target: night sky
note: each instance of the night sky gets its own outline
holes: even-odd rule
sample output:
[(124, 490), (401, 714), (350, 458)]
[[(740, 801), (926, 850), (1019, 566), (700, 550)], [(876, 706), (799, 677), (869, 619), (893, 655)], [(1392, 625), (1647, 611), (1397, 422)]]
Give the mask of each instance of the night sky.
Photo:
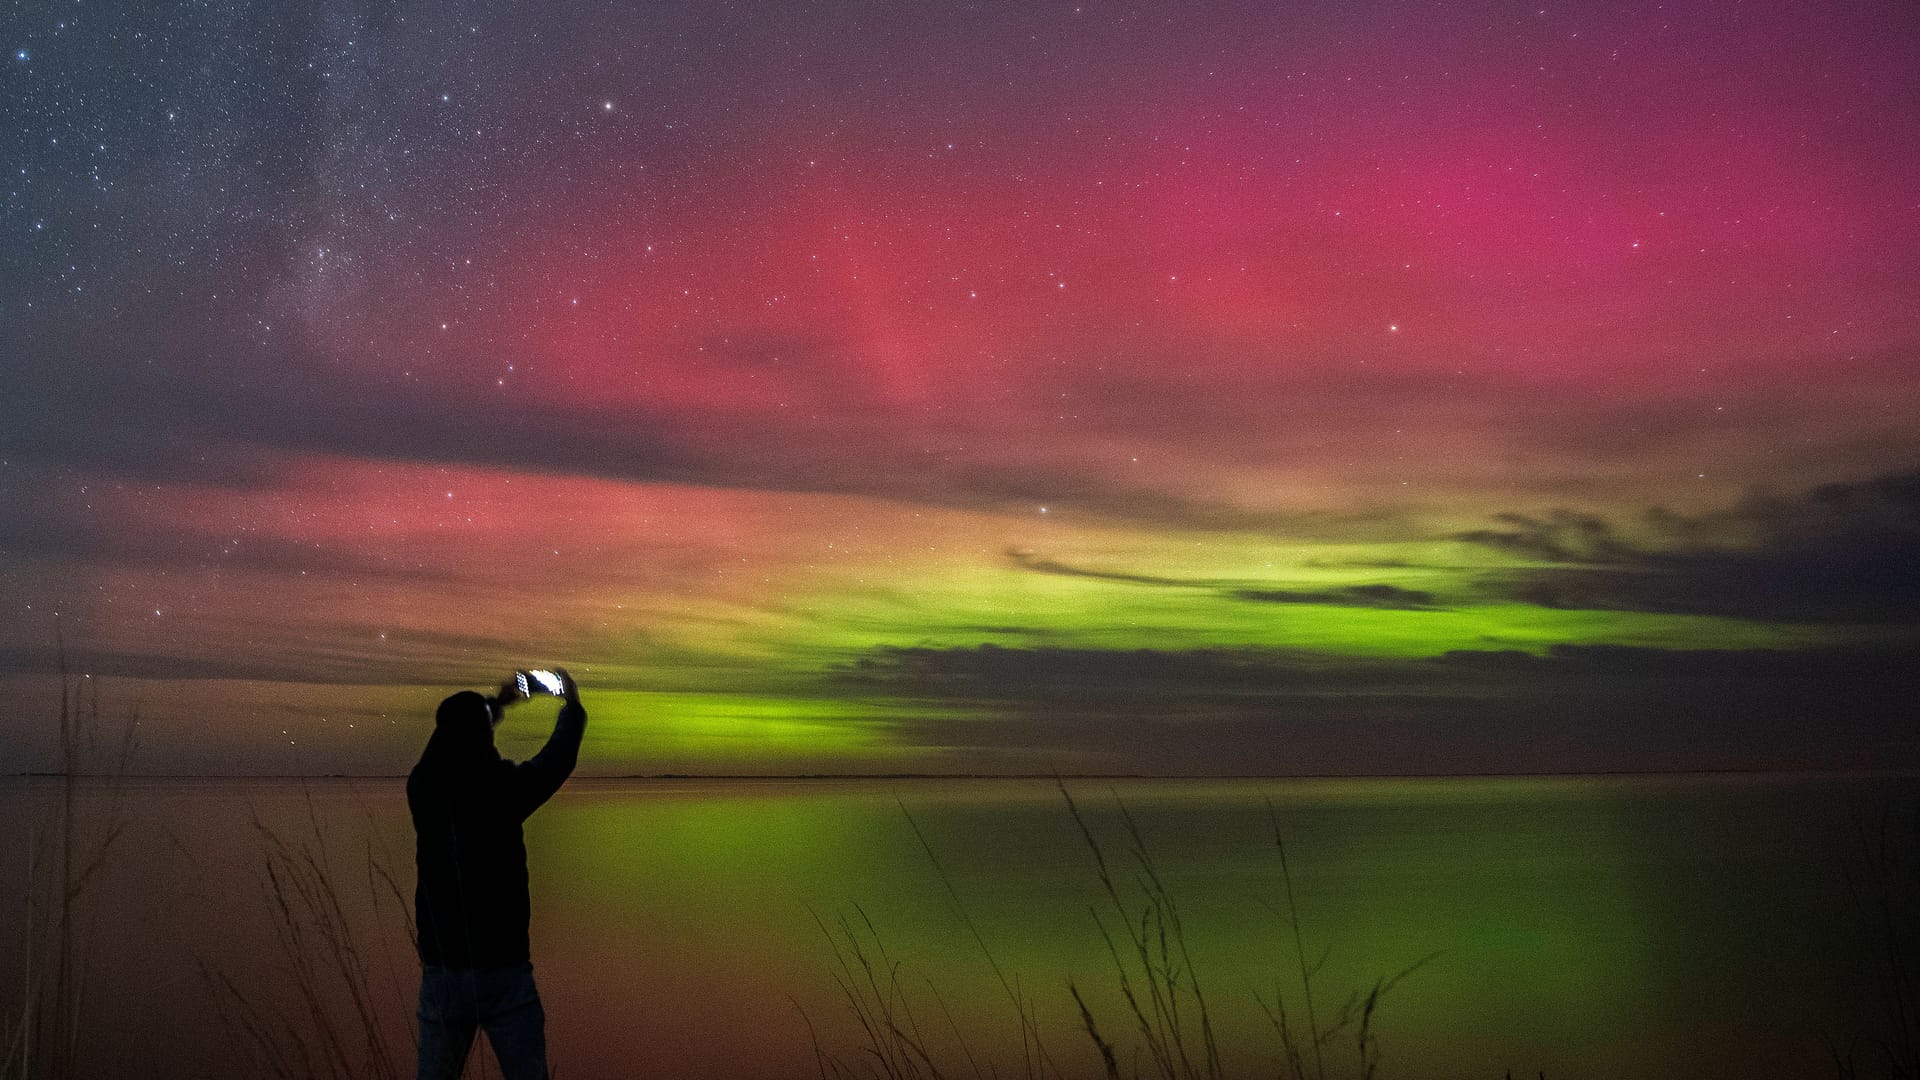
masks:
[[(112, 718), (140, 709), (143, 770), (394, 773), (418, 754), (438, 697), (533, 664), (571, 667), (595, 717), (583, 766), (592, 772), (1404, 772), (1920, 766), (1910, 711), (1920, 684), (1920, 14), (1913, 3), (1315, 3), (74, 4), (29, 1), (0, 16), (0, 604), (0, 763), (45, 766), (64, 662)], [(510, 756), (538, 744), (547, 712), (501, 729)]]

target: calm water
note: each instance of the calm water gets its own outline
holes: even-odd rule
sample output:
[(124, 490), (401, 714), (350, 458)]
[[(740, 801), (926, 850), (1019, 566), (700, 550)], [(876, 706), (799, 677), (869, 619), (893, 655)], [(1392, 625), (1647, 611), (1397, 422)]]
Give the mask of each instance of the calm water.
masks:
[[(1889, 950), (1848, 889), (1866, 866), (1858, 841), (1890, 812), (1902, 841), (1896, 904), (1913, 902), (1911, 826), (1920, 780), (1693, 777), (1314, 781), (1080, 781), (1068, 785), (1115, 868), (1130, 867), (1118, 804), (1130, 810), (1181, 912), (1228, 1059), (1271, 1076), (1276, 1044), (1256, 997), (1302, 1005), (1268, 801), (1285, 837), (1307, 951), (1327, 958), (1314, 987), (1321, 1018), (1347, 995), (1434, 952), (1440, 955), (1395, 987), (1375, 1021), (1387, 1076), (1830, 1077), (1820, 1036), (1868, 1036), (1881, 1030), (1876, 975)], [(1049, 1053), (1069, 1070), (1098, 1075), (1065, 986), (1073, 978), (1122, 1048), (1131, 1041), (1093, 911), (1107, 912), (1088, 848), (1049, 781), (574, 781), (528, 824), (534, 886), (534, 947), (556, 1065), (568, 1080), (622, 1076), (786, 1078), (813, 1074), (808, 1020), (828, 1047), (854, 1053), (859, 1041), (836, 994), (827, 925), (844, 916), (870, 918), (919, 1017), (961, 1075), (971, 1075), (949, 1031), (958, 1028), (975, 1056), (1018, 1071), (1019, 1043), (1010, 1005), (912, 827), (917, 824), (989, 950), (1038, 1013)], [(82, 836), (117, 803), (128, 826), (99, 885), (75, 915), (89, 968), (87, 1062), (91, 1075), (243, 1076), (200, 967), (225, 974), (263, 1004), (291, 1003), (289, 965), (274, 944), (255, 820), (324, 857), (394, 1040), (408, 1059), (414, 968), (401, 914), (368, 864), (385, 865), (411, 891), (411, 839), (399, 781), (135, 781), (80, 789)], [(20, 1016), (27, 852), (59, 789), (56, 781), (0, 781), (0, 855), (9, 916), (0, 950), (0, 1007)]]

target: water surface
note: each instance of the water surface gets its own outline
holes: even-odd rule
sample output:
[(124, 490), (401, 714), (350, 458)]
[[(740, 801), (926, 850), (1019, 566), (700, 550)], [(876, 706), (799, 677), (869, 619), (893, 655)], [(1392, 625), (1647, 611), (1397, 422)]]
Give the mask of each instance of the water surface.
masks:
[[(1822, 1036), (1846, 1040), (1880, 1031), (1886, 939), (1859, 902), (1875, 900), (1860, 837), (1910, 821), (1920, 788), (1914, 778), (1688, 777), (1068, 782), (1121, 887), (1134, 895), (1124, 805), (1176, 903), (1228, 1062), (1270, 1075), (1279, 1050), (1260, 1000), (1304, 1007), (1274, 826), (1284, 836), (1303, 941), (1318, 970), (1315, 1014), (1324, 1021), (1348, 993), (1432, 955), (1390, 993), (1375, 1021), (1385, 1076), (1808, 1077), (1832, 1075)], [(873, 929), (931, 1043), (967, 1076), (965, 1052), (1018, 1073), (1021, 1051), (1011, 1005), (979, 942), (1039, 1018), (1048, 1055), (1070, 1070), (1096, 1076), (1097, 1064), (1065, 986), (1080, 985), (1109, 1037), (1125, 1049), (1133, 1038), (1095, 915), (1115, 924), (1089, 848), (1052, 781), (576, 780), (529, 822), (536, 962), (561, 1075), (785, 1078), (813, 1073), (812, 1038), (852, 1056), (861, 1042), (836, 989), (831, 935), (843, 917)], [(291, 965), (274, 937), (260, 825), (324, 862), (397, 1055), (411, 1062), (410, 1001), (416, 976), (402, 911), (377, 867), (411, 891), (411, 838), (400, 780), (82, 782), (76, 796), (81, 850), (114, 807), (127, 824), (104, 874), (74, 914), (88, 975), (86, 1063), (94, 1074), (235, 1075), (233, 1013), (207, 986), (209, 972), (269, 1004), (294, 1003)], [(0, 859), (23, 868), (61, 793), (58, 780), (0, 782)], [(17, 918), (0, 949), (0, 1005), (17, 1018), (27, 946)], [(29, 880), (12, 876), (6, 903), (23, 913)], [(1895, 896), (1911, 903), (1910, 847)]]

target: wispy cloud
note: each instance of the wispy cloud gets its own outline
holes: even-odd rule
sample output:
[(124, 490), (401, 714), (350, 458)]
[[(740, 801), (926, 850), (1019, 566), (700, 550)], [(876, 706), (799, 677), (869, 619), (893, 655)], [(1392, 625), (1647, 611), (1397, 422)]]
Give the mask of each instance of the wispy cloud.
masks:
[(1200, 588), (1211, 587), (1210, 582), (1124, 572), (1093, 569), (1074, 566), (1018, 549), (1007, 551), (1007, 558), (1021, 569), (1052, 575), (1144, 585)]
[(1437, 610), (1440, 606), (1434, 593), (1384, 584), (1366, 584), (1330, 589), (1312, 590), (1262, 589), (1236, 589), (1229, 594), (1237, 599), (1264, 603), (1321, 605), (1415, 611), (1422, 610)]
[(1754, 495), (1723, 512), (1690, 516), (1654, 511), (1642, 517), (1637, 539), (1627, 539), (1615, 524), (1593, 515), (1558, 512), (1542, 517), (1503, 515), (1500, 528), (1462, 532), (1457, 539), (1548, 564), (1498, 573), (1489, 580), (1495, 591), (1538, 606), (1722, 615), (1749, 619), (1837, 623), (1909, 623), (1920, 616), (1920, 473), (1904, 473), (1861, 482), (1825, 484), (1795, 495)]
[(1065, 563), (1022, 550), (1010, 550), (1007, 558), (1021, 569), (1052, 575), (1148, 586), (1212, 590), (1227, 598), (1254, 603), (1287, 604), (1372, 608), (1395, 610), (1437, 610), (1439, 605), (1434, 593), (1386, 584), (1367, 584), (1315, 589), (1292, 589), (1254, 586), (1217, 579), (1180, 578), (1083, 567)]

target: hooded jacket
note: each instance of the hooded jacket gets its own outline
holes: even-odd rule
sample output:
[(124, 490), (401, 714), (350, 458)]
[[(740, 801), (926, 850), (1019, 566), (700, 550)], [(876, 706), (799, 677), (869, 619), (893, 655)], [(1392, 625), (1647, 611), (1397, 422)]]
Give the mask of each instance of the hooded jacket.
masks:
[(529, 890), (522, 822), (557, 791), (575, 767), (586, 720), (585, 710), (575, 702), (562, 706), (549, 741), (532, 759), (518, 764), (502, 758), (494, 747), (487, 701), (478, 693), (464, 692), (444, 700), (438, 710), (435, 730), (407, 782), (408, 805), (416, 835), (417, 882), (415, 900), (419, 955), (424, 964), (461, 968), (508, 967), (529, 962)]

